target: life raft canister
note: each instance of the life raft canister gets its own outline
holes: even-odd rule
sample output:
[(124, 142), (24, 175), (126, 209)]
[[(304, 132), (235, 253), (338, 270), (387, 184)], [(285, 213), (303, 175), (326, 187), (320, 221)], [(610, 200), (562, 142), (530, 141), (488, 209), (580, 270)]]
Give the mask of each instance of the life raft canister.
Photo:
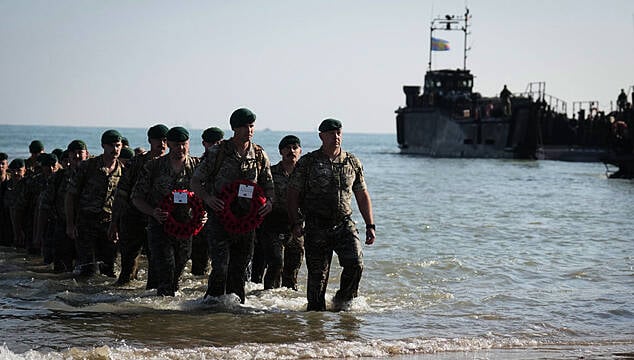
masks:
[[(185, 239), (198, 234), (203, 229), (202, 219), (206, 214), (202, 200), (192, 192), (187, 190), (174, 190), (163, 198), (160, 207), (163, 211), (167, 212), (168, 216), (163, 225), (165, 233), (180, 239)], [(183, 222), (175, 217), (175, 211), (178, 207), (181, 211), (183, 206), (190, 211), (189, 220)]]
[[(267, 201), (262, 188), (254, 182), (247, 180), (235, 180), (223, 188), (218, 197), (224, 202), (223, 210), (215, 212), (227, 233), (236, 234), (243, 234), (253, 230), (261, 224), (264, 218), (258, 215), (258, 211)], [(232, 212), (232, 203), (239, 197), (250, 199), (250, 206), (248, 211), (243, 215), (237, 215)]]

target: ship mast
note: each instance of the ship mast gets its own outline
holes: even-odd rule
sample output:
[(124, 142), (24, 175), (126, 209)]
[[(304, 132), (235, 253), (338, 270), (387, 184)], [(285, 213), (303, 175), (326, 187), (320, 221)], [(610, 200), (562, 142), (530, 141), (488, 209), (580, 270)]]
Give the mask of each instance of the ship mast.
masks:
[(464, 70), (467, 70), (466, 61), (467, 63), (467, 51), (469, 50), (467, 47), (467, 39), (469, 32), (468, 30), (470, 17), (468, 8), (466, 8), (464, 16), (454, 15), (446, 15), (443, 17), (439, 17), (435, 18), (431, 21), (430, 32), (429, 61), (428, 66), (430, 72), (432, 69), (432, 45), (433, 33), (435, 30), (452, 31), (463, 31), (464, 35), (463, 58), (464, 63), (463, 64)]

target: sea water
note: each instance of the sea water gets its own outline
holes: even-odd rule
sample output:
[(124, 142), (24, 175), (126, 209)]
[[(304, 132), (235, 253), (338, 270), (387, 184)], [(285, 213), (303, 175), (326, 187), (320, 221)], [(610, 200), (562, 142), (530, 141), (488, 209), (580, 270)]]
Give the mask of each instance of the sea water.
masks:
[[(207, 281), (206, 276), (192, 276), (187, 267), (176, 297), (158, 297), (144, 287), (145, 271), (141, 271), (141, 280), (124, 287), (112, 287), (113, 279), (98, 276), (88, 282), (77, 282), (67, 274), (52, 274), (42, 260), (8, 248), (0, 248), (0, 359), (294, 359), (319, 358), (493, 359), (594, 358), (626, 359), (634, 357), (634, 181), (607, 179), (604, 164), (543, 161), (438, 159), (399, 155), (394, 134), (344, 134), (343, 147), (361, 158), (372, 200), (377, 231), (376, 244), (363, 247), (365, 267), (358, 297), (345, 312), (306, 312), (306, 266), (301, 267), (299, 292), (288, 289), (263, 290), (261, 284), (247, 283), (247, 302), (242, 306), (232, 294), (213, 302), (202, 301)], [(11, 157), (26, 157), (30, 140), (42, 139), (48, 152), (77, 138), (85, 140), (92, 154), (100, 154), (99, 138), (105, 128), (28, 127), (0, 125), (0, 149)], [(256, 130), (255, 141), (263, 146), (274, 164), (280, 159), (276, 144), (287, 132)], [(119, 129), (133, 146), (148, 146), (144, 129)], [(320, 146), (317, 133), (299, 133), (305, 153)], [(335, 256), (327, 296), (329, 300), (337, 289), (340, 269)], [(191, 131), (193, 155), (201, 154), (200, 129)], [(364, 224), (356, 208), (354, 217), (362, 230)]]

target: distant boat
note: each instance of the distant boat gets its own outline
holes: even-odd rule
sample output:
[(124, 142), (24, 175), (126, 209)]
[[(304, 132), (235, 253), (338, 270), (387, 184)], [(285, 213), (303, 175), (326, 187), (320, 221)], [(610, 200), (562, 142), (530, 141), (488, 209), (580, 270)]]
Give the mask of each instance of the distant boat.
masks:
[[(510, 158), (573, 161), (600, 161), (607, 153), (611, 129), (608, 117), (594, 108), (598, 103), (589, 103), (588, 117), (583, 109), (579, 109), (578, 118), (569, 119), (566, 114), (566, 102), (545, 93), (545, 82), (530, 83), (524, 92), (512, 93), (505, 87), (499, 96), (485, 97), (473, 90), (473, 76), (466, 66), (466, 45), (464, 51), (464, 69), (431, 70), (432, 51), (439, 49), (437, 42), (444, 41), (431, 36), (435, 30), (459, 30), (464, 32), (466, 44), (470, 16), (468, 8), (463, 16), (448, 15), (431, 21), (429, 69), (426, 73), (423, 86), (403, 86), (407, 105), (396, 110), (397, 140), (401, 153), (436, 157), (463, 158)], [(442, 50), (448, 49), (448, 44), (444, 44)]]

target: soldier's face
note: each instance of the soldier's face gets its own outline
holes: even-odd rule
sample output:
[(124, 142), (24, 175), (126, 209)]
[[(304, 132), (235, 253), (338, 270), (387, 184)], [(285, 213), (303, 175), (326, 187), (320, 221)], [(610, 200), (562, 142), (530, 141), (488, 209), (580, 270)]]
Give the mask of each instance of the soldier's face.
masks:
[(302, 151), (301, 147), (297, 144), (290, 144), (285, 147), (281, 149), (280, 150), (280, 156), (281, 154), (283, 160), (290, 160), (294, 162), (298, 160), (300, 156)]
[(69, 151), (69, 162), (71, 166), (76, 166), (83, 161), (87, 159), (88, 155), (88, 154), (87, 150), (71, 150), (73, 151)]
[(153, 138), (155, 139), (150, 138), (149, 140), (150, 146), (150, 150), (153, 154), (157, 154), (164, 155), (167, 149), (167, 139), (165, 138)]
[(102, 146), (104, 150), (104, 154), (110, 155), (114, 158), (118, 158), (123, 145), (121, 141), (120, 141), (108, 144), (102, 144)]
[(42, 165), (41, 168), (44, 175), (48, 176), (54, 173), (58, 170), (59, 166), (59, 163), (55, 163), (55, 164), (50, 166), (46, 166)]
[(12, 179), (19, 180), (23, 178), (26, 172), (26, 168), (24, 167), (22, 167), (18, 169), (10, 169), (10, 171)]
[(255, 128), (254, 123), (252, 123), (236, 128), (234, 128), (234, 137), (238, 140), (246, 142), (247, 141), (251, 141), (253, 137)]
[(5, 160), (0, 161), (0, 172), (5, 173), (7, 171), (8, 167), (8, 160), (5, 159)]
[(341, 146), (342, 136), (342, 130), (340, 129), (335, 129), (337, 130), (332, 130), (328, 131), (320, 132), (319, 136), (322, 141), (322, 144), (326, 147), (337, 148)]
[(177, 157), (183, 157), (189, 154), (189, 150), (190, 144), (189, 140), (185, 140), (187, 141), (180, 142), (172, 141), (168, 141), (167, 143), (170, 150), (170, 154), (172, 154)]

